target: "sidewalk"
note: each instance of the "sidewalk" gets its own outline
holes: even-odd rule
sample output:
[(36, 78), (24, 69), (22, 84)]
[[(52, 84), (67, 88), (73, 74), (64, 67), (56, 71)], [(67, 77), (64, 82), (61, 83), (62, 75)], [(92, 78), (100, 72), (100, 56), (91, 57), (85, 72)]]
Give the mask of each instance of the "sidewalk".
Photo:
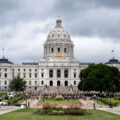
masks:
[[(103, 106), (96, 103), (95, 102), (96, 109), (101, 110), (108, 112), (109, 112), (120, 115), (120, 107), (116, 107), (110, 108), (107, 106)], [(93, 105), (94, 101), (92, 100), (86, 100), (80, 99), (80, 100), (83, 104), (82, 108), (89, 109), (93, 109)]]
[(1, 106), (0, 109), (0, 115), (3, 114), (16, 110), (21, 109), (20, 107), (12, 106)]

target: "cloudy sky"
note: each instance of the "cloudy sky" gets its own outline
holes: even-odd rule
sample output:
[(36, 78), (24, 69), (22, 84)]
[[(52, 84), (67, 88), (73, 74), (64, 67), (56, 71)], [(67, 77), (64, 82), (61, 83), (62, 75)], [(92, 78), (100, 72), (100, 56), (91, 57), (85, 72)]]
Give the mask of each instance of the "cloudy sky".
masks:
[(115, 57), (120, 60), (120, 0), (0, 0), (0, 57), (2, 57), (2, 48), (5, 48), (4, 53), (6, 58), (15, 63), (30, 62), (38, 62), (43, 56), (43, 44), (46, 39), (49, 32), (52, 28), (54, 28), (57, 16), (61, 16), (63, 26), (70, 34), (75, 46), (74, 48), (75, 56), (80, 62), (93, 62), (98, 63), (103, 62), (107, 62), (113, 55), (110, 51), (114, 49), (114, 54)]

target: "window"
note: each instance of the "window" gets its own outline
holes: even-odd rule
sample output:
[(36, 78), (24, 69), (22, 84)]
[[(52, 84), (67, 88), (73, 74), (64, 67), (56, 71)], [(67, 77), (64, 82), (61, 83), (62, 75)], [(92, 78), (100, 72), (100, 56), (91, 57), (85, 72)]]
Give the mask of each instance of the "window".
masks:
[(20, 69), (17, 70), (20, 72)]
[(20, 73), (18, 73), (19, 78), (20, 77)]
[(14, 72), (14, 69), (11, 70)]
[(42, 72), (41, 77), (44, 77), (44, 73), (43, 74)]
[(49, 76), (50, 78), (53, 77), (53, 70), (49, 70)]
[(60, 52), (60, 48), (58, 48), (58, 52)]
[(35, 69), (35, 72), (37, 72), (37, 69)]
[(54, 34), (52, 34), (52, 37), (54, 37)]
[(0, 80), (0, 84), (1, 86), (1, 82)]
[(74, 81), (74, 85), (76, 85), (76, 81)]
[(37, 73), (35, 73), (35, 78), (37, 78)]
[(5, 81), (4, 84), (7, 85), (7, 81)]
[(65, 70), (64, 73), (64, 78), (68, 78), (68, 70)]
[(41, 84), (44, 85), (44, 81), (41, 81)]
[(30, 72), (29, 74), (29, 78), (33, 77), (32, 76)]
[(26, 78), (26, 74), (24, 73), (23, 72), (23, 77)]
[(5, 71), (7, 71), (7, 68), (5, 68)]
[(29, 72), (31, 72), (31, 69), (29, 69)]
[(66, 48), (64, 48), (64, 53), (66, 53)]
[(13, 74), (12, 72), (12, 78), (16, 77), (15, 76), (14, 72)]
[(1, 72), (1, 67), (0, 70)]
[(1, 77), (1, 72), (0, 74), (0, 79)]
[(31, 85), (31, 81), (29, 81), (29, 85)]
[(54, 51), (54, 49), (52, 47), (51, 50), (52, 54)]
[(37, 81), (35, 81), (35, 86), (37, 86)]
[(61, 76), (61, 71), (59, 70), (57, 70), (57, 77), (60, 78)]
[(57, 36), (60, 37), (60, 35)]
[(68, 81), (65, 81), (64, 85), (67, 86), (68, 86)]
[(76, 73), (74, 73), (74, 78), (76, 78)]
[(51, 86), (53, 86), (53, 81), (50, 81), (49, 84)]
[(57, 81), (57, 86), (60, 86), (60, 81)]
[(24, 69), (24, 73), (26, 70), (27, 69)]
[(6, 74), (5, 72), (4, 77), (7, 78), (7, 73)]

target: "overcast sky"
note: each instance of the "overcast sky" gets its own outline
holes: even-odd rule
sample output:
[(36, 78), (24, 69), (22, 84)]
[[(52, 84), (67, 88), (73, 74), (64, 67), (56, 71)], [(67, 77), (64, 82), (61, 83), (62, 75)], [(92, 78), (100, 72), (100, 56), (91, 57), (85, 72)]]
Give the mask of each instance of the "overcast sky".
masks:
[(50, 30), (54, 28), (56, 21), (57, 16), (60, 16), (62, 20), (62, 24), (69, 33), (74, 44), (74, 49), (75, 57), (81, 62), (93, 62), (97, 63), (106, 62), (113, 57), (113, 53), (110, 51), (114, 49), (114, 57), (120, 60), (120, 0), (0, 0), (0, 57), (2, 57), (2, 48), (4, 48), (5, 57), (11, 61), (15, 63), (30, 62), (38, 62), (43, 56), (43, 44), (45, 41)]

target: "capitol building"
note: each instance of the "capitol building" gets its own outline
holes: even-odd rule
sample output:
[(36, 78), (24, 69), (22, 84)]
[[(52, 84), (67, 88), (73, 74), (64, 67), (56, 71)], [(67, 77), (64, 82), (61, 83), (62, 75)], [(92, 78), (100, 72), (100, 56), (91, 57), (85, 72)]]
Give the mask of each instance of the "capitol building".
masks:
[[(79, 77), (80, 71), (88, 66), (88, 64), (79, 63), (79, 61), (75, 59), (74, 54), (74, 45), (68, 32), (64, 29), (62, 25), (62, 21), (60, 17), (58, 17), (56, 21), (56, 26), (50, 32), (47, 37), (47, 39), (44, 44), (44, 54), (42, 59), (37, 63), (29, 63), (15, 64), (11, 62), (7, 59), (3, 57), (0, 61), (0, 91), (8, 91), (9, 89), (8, 85), (9, 87), (10, 80), (17, 76), (19, 76), (24, 79), (27, 83), (26, 91), (38, 91), (45, 92), (45, 88), (49, 93), (65, 92), (64, 93), (72, 92), (76, 92), (78, 91), (77, 86), (80, 81)], [(113, 58), (107, 63), (106, 64), (110, 65), (114, 65), (119, 67), (120, 62)]]

